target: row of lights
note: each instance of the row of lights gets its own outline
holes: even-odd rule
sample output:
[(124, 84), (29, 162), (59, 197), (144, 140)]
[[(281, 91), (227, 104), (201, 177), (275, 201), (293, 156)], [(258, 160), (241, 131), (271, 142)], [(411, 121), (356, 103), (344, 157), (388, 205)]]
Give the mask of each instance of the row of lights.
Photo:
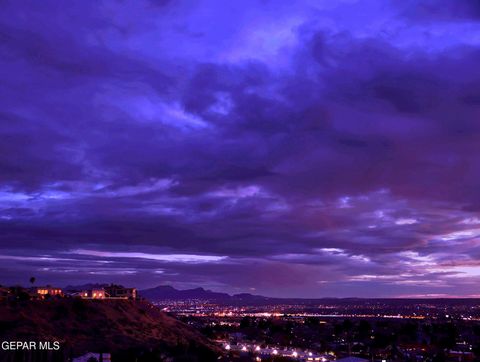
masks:
[(61, 290), (59, 289), (50, 289), (52, 290), (44, 289), (40, 289), (36, 292), (39, 294), (45, 295), (48, 294), (60, 294), (61, 292)]
[[(226, 344), (224, 348), (228, 351), (232, 349), (231, 348), (230, 344)], [(298, 356), (298, 352), (294, 351), (293, 350), (292, 357), (297, 358)], [(257, 352), (260, 352), (261, 350), (260, 346), (255, 346), (254, 350)], [(278, 355), (278, 351), (277, 349), (273, 349), (272, 352), (273, 355)], [(244, 345), (243, 347), (242, 345), (241, 351), (245, 352), (247, 351), (247, 347)], [(310, 357), (313, 355), (312, 352), (308, 352), (308, 356)], [(322, 357), (322, 361), (326, 361), (326, 359)]]

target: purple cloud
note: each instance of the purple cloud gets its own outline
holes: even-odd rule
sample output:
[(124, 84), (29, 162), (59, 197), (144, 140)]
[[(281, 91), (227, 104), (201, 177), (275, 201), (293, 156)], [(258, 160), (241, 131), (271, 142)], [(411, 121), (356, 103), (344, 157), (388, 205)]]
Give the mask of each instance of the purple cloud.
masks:
[(278, 296), (328, 296), (475, 295), (480, 274), (479, 245), (480, 164), (478, 158), (480, 92), (478, 6), (472, 1), (446, 1), (432, 11), (433, 3), (367, 1), (326, 3), (204, 2), (197, 4), (163, 1), (78, 3), (64, 8), (53, 2), (3, 3), (0, 18), (0, 75), (0, 254), (3, 283), (24, 282), (33, 273), (42, 282), (65, 284), (95, 281), (132, 283), (144, 287), (167, 282), (179, 286), (204, 286), (232, 292), (249, 291)]

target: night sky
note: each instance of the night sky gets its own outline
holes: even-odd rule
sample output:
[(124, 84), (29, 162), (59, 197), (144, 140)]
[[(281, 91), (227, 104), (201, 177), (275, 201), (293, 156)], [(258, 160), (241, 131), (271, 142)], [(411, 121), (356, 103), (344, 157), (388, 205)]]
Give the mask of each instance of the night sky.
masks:
[(0, 284), (27, 283), (35, 275), (38, 284), (64, 285), (91, 282), (116, 282), (140, 288), (168, 284), (180, 288), (201, 287), (232, 293), (247, 292), (272, 296), (323, 297), (480, 296), (480, 4), (477, 0), (247, 1), (1, 1), (0, 10)]

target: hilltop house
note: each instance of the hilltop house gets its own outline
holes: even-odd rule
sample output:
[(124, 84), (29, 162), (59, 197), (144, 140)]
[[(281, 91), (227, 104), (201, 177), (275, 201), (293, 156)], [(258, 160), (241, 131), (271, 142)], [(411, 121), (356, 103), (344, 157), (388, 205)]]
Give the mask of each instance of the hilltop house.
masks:
[(44, 287), (37, 287), (35, 288), (35, 292), (38, 297), (43, 298), (48, 295), (51, 296), (63, 296), (63, 292), (61, 288), (56, 288), (49, 285), (48, 285)]
[(120, 285), (119, 285), (112, 284), (106, 287), (105, 288), (105, 292), (108, 298), (117, 299), (136, 299), (137, 294), (136, 292), (136, 288), (126, 288)]
[(37, 287), (25, 288), (20, 286), (16, 286), (8, 288), (0, 286), (0, 300), (9, 299), (9, 298), (31, 300), (44, 299), (50, 297), (79, 297), (85, 299), (129, 299), (133, 300), (137, 299), (137, 292), (136, 288), (126, 288), (121, 285), (112, 284), (108, 285), (102, 285), (98, 284), (89, 289), (79, 290), (68, 289), (64, 291), (62, 288), (54, 287), (50, 285)]
[(94, 288), (96, 289), (85, 290), (76, 295), (78, 295), (85, 299), (104, 299), (106, 298), (106, 294), (104, 289), (102, 288)]
[(111, 285), (103, 287), (98, 286), (98, 287), (86, 290), (79, 291), (71, 295), (78, 296), (84, 299), (136, 299), (137, 295), (136, 288), (126, 288), (120, 285), (111, 284)]

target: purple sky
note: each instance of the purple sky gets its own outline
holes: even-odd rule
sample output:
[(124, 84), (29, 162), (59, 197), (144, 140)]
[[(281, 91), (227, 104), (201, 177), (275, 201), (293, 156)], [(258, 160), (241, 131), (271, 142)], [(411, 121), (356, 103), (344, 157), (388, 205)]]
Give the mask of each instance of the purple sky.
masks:
[(113, 281), (140, 287), (170, 284), (180, 288), (201, 286), (228, 292), (247, 292), (275, 296), (350, 296), (373, 297), (416, 296), (480, 296), (480, 3), (476, 0), (417, 0), (230, 1), (123, 1), (1, 1), (0, 18), (0, 283), (28, 283), (29, 276), (36, 276), (39, 284), (70, 284)]

